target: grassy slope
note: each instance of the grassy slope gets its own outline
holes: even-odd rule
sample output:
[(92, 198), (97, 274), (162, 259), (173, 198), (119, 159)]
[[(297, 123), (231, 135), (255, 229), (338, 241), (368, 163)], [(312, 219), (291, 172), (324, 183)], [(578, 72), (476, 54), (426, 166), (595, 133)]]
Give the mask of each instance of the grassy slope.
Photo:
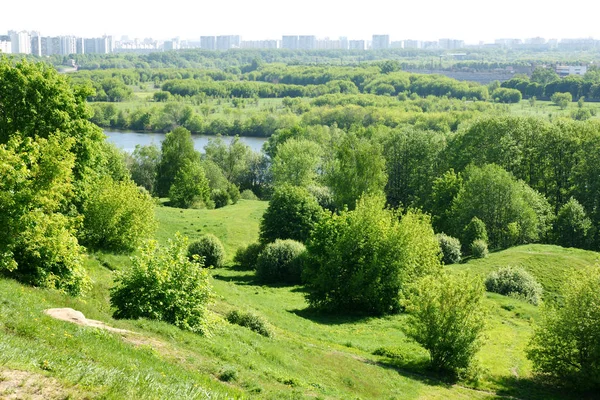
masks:
[[(560, 398), (559, 394), (547, 392), (530, 381), (531, 367), (522, 352), (531, 333), (531, 319), (537, 318), (537, 309), (520, 301), (497, 295), (489, 295), (490, 318), (488, 342), (479, 354), (482, 376), (478, 383), (464, 382), (458, 385), (448, 385), (426, 376), (423, 366), (427, 360), (427, 353), (407, 340), (401, 332), (405, 317), (365, 318), (314, 314), (307, 310), (301, 287), (274, 287), (257, 285), (251, 272), (225, 268), (212, 271), (217, 300), (212, 308), (217, 317), (235, 308), (254, 312), (265, 318), (273, 328), (274, 338), (268, 339), (246, 329), (223, 322), (216, 324), (212, 337), (204, 337), (181, 331), (166, 324), (147, 321), (116, 321), (111, 319), (107, 290), (112, 284), (111, 272), (101, 265), (117, 266), (126, 265), (127, 257), (96, 254), (86, 262), (95, 283), (94, 291), (85, 299), (73, 299), (55, 292), (25, 287), (10, 280), (0, 279), (0, 369), (20, 369), (55, 377), (68, 391), (92, 398), (203, 398), (207, 392), (216, 397), (304, 398), (396, 398), (400, 399), (487, 398), (497, 395), (514, 395), (520, 398)], [(162, 242), (179, 230), (193, 238), (204, 232), (214, 233), (223, 240), (230, 257), (234, 249), (257, 238), (258, 221), (267, 203), (255, 201), (242, 201), (237, 205), (217, 210), (182, 210), (160, 207), (157, 212), (161, 225), (157, 237)], [(86, 316), (141, 333), (124, 341), (120, 336), (53, 320), (41, 312), (48, 307), (71, 307), (82, 311)], [(456, 267), (481, 270), (503, 256), (502, 251), (482, 260)], [(532, 250), (551, 261), (560, 248), (543, 246)], [(399, 357), (390, 358), (371, 355), (374, 350), (382, 347)], [(236, 377), (227, 383), (217, 380), (225, 372)], [(573, 255), (564, 262), (582, 257)]]

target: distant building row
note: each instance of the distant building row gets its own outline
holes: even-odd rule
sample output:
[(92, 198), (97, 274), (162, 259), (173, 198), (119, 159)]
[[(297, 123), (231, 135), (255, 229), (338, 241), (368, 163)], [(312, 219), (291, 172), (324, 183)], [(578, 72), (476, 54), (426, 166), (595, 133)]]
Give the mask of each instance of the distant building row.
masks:
[(62, 55), (91, 53), (100, 54), (113, 53), (113, 42), (111, 36), (104, 36), (101, 38), (79, 38), (72, 36), (44, 37), (37, 32), (30, 32), (24, 31), (18, 32), (9, 30), (8, 35), (0, 35), (0, 50), (2, 53), (25, 54), (31, 54), (39, 56)]

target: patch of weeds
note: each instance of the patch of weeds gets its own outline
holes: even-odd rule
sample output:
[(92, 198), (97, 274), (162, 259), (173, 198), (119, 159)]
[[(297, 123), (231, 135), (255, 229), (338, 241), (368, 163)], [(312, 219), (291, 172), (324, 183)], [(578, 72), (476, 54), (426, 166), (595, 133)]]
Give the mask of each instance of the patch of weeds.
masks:
[(508, 311), (513, 311), (515, 308), (515, 306), (511, 304), (505, 304), (501, 305), (501, 308)]
[(272, 337), (272, 333), (268, 327), (267, 323), (260, 317), (254, 314), (241, 312), (237, 310), (233, 310), (227, 314), (226, 318), (228, 322), (247, 328), (263, 336), (268, 337)]
[(227, 367), (219, 374), (218, 379), (221, 381), (225, 382), (229, 382), (237, 380), (238, 376), (237, 370), (235, 368), (231, 367)]
[(372, 354), (375, 355), (380, 356), (397, 359), (402, 359), (405, 357), (404, 356), (399, 348), (395, 347), (380, 347), (373, 351)]

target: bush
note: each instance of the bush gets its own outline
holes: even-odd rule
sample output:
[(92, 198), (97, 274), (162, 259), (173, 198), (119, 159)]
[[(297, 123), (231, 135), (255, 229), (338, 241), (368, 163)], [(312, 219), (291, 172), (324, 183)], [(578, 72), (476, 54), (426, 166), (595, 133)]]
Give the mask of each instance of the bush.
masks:
[(471, 255), (475, 258), (486, 258), (488, 255), (488, 247), (486, 242), (482, 240), (475, 240), (471, 245)]
[(301, 243), (290, 239), (284, 240), (277, 239), (275, 242), (267, 244), (258, 256), (256, 263), (256, 275), (259, 280), (263, 282), (276, 283), (284, 283), (297, 284), (301, 283), (301, 279), (303, 263), (303, 255), (306, 250), (305, 246)]
[(220, 208), (224, 207), (228, 205), (230, 200), (228, 192), (224, 190), (220, 189), (215, 189), (211, 191), (210, 198), (214, 204), (215, 208)]
[(235, 310), (233, 310), (227, 314), (226, 318), (228, 322), (244, 327), (248, 328), (253, 331), (263, 336), (267, 337), (271, 337), (271, 333), (266, 322), (260, 317), (254, 314), (250, 313), (245, 313)]
[(486, 291), (497, 293), (504, 295), (515, 296), (522, 298), (537, 306), (541, 300), (543, 289), (534, 277), (522, 268), (505, 267), (493, 272), (489, 274), (485, 281)]
[(527, 351), (527, 356), (533, 363), (533, 370), (560, 385), (570, 386), (580, 390), (600, 390), (600, 306), (600, 290), (600, 269), (597, 265), (577, 271), (573, 271), (566, 276), (561, 292), (565, 304), (561, 307), (554, 305), (544, 305), (542, 309), (542, 321), (535, 329)]
[(484, 304), (484, 288), (480, 279), (471, 277), (465, 274), (446, 274), (439, 276), (430, 275), (423, 278), (413, 287), (408, 298), (404, 303), (409, 316), (405, 333), (430, 352), (431, 366), (437, 370), (457, 372), (459, 370), (468, 368), (481, 345), (485, 319)]
[(83, 205), (84, 223), (79, 236), (83, 244), (90, 248), (117, 251), (131, 251), (140, 245), (142, 241), (151, 237), (156, 229), (156, 223), (154, 211), (154, 201), (146, 191), (141, 191), (132, 181), (115, 182), (110, 178), (104, 178), (95, 183)]
[(497, 102), (504, 103), (519, 103), (522, 99), (522, 94), (519, 90), (507, 88), (499, 88), (493, 91), (492, 96)]
[(175, 175), (174, 180), (169, 190), (169, 196), (172, 206), (184, 208), (189, 208), (207, 200), (209, 189), (208, 181), (200, 164), (196, 162), (192, 162), (185, 160), (182, 166)]
[(218, 268), (222, 267), (225, 259), (225, 251), (224, 247), (218, 238), (212, 234), (205, 234), (198, 240), (191, 243), (188, 248), (188, 257), (192, 258), (196, 255), (204, 259), (204, 266)]
[(245, 190), (241, 192), (240, 197), (241, 199), (248, 200), (259, 200), (259, 198), (249, 189), (245, 189)]
[(572, 94), (568, 92), (564, 93), (556, 92), (551, 97), (551, 101), (561, 109), (566, 109), (568, 106), (572, 101)]
[(358, 201), (355, 211), (344, 211), (323, 220), (315, 229), (307, 246), (309, 259), (305, 265), (304, 277), (308, 291), (307, 298), (312, 307), (327, 310), (361, 312), (379, 315), (401, 311), (400, 300), (405, 286), (419, 277), (440, 270), (439, 246), (428, 217), (416, 211), (409, 211), (399, 219), (399, 213), (385, 208), (385, 197), (365, 197)]
[(236, 204), (240, 198), (241, 195), (238, 186), (234, 184), (230, 184), (228, 187), (227, 192), (230, 200), (232, 204)]
[[(487, 230), (484, 222), (480, 219), (474, 216), (469, 223), (465, 227), (463, 231), (462, 242), (469, 246), (476, 240), (481, 240), (487, 243), (489, 239), (488, 238)], [(471, 249), (467, 249), (468, 252)]]
[(587, 216), (583, 207), (576, 199), (572, 198), (563, 205), (558, 212), (554, 227), (554, 236), (556, 244), (566, 247), (574, 247), (585, 248), (588, 241), (588, 235), (592, 227), (591, 221)]
[(260, 241), (264, 244), (275, 241), (277, 239), (292, 239), (300, 242), (304, 242), (308, 239), (310, 232), (323, 216), (324, 212), (315, 199), (307, 190), (299, 187), (285, 185), (276, 189), (267, 209), (264, 214), (260, 226)]
[(203, 334), (206, 330), (205, 317), (207, 310), (207, 306), (212, 296), (209, 280), (208, 270), (202, 268), (202, 263), (196, 260), (190, 260), (187, 256), (187, 240), (178, 234), (166, 246), (161, 248), (156, 241), (149, 241), (141, 247), (140, 254), (132, 257), (132, 266), (130, 270), (117, 274), (115, 281), (117, 285), (110, 290), (110, 304), (115, 308), (114, 317), (132, 319), (145, 318), (168, 322), (180, 328)]
[(461, 246), (460, 241), (456, 238), (443, 234), (436, 235), (441, 250), (443, 263), (448, 265), (458, 263), (461, 261)]
[(260, 253), (263, 249), (264, 245), (257, 243), (252, 243), (245, 247), (238, 248), (234, 257), (234, 262), (242, 268), (248, 270), (255, 269), (256, 262)]

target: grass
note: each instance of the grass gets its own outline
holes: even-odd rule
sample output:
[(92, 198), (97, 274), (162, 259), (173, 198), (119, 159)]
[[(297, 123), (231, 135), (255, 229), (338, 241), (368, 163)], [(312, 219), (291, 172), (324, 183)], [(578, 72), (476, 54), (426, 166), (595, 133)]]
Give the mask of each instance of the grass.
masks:
[[(564, 117), (570, 118), (572, 112), (578, 109), (577, 101), (571, 102), (566, 109), (562, 110), (560, 108), (550, 101), (545, 101), (537, 100), (534, 107), (531, 106), (528, 99), (527, 99), (517, 103), (508, 105), (509, 112), (514, 115), (521, 116), (530, 116), (539, 117), (548, 120), (553, 120), (557, 118)], [(597, 110), (596, 111), (596, 116), (593, 116), (592, 119), (600, 119), (600, 102), (586, 102), (583, 107)]]
[[(487, 294), (486, 303), (489, 309), (488, 339), (478, 356), (479, 380), (466, 379), (453, 383), (432, 375), (426, 368), (428, 354), (403, 334), (406, 315), (371, 318), (358, 315), (333, 315), (316, 313), (308, 309), (301, 286), (266, 286), (257, 284), (252, 271), (241, 271), (232, 266), (210, 271), (217, 301), (211, 306), (212, 336), (201, 336), (182, 331), (165, 323), (143, 320), (112, 320), (108, 290), (112, 285), (112, 270), (127, 268), (128, 257), (96, 252), (87, 259), (86, 266), (94, 281), (94, 290), (85, 298), (77, 299), (52, 291), (27, 287), (11, 280), (0, 278), (0, 371), (26, 371), (56, 380), (67, 398), (113, 399), (134, 398), (164, 399), (213, 398), (320, 399), (468, 399), (513, 397), (546, 399), (571, 398), (566, 394), (549, 390), (532, 379), (531, 366), (524, 353), (535, 320), (539, 317), (537, 308), (519, 300), (494, 294)], [(156, 209), (160, 227), (156, 237), (163, 243), (177, 231), (194, 238), (205, 232), (213, 233), (223, 241), (230, 259), (237, 247), (257, 240), (259, 220), (266, 207), (266, 202), (241, 200), (238, 204), (215, 210), (185, 210), (163, 207)], [(523, 246), (493, 254), (488, 258), (449, 268), (470, 269), (482, 274), (500, 264), (550, 265), (547, 280), (552, 283), (552, 275), (566, 265), (583, 265), (598, 258), (597, 253), (547, 246)], [(124, 336), (55, 320), (42, 313), (49, 307), (69, 307), (82, 311), (86, 316), (139, 334)], [(266, 321), (273, 337), (265, 337), (245, 327), (228, 324), (224, 318), (232, 310), (252, 313)]]

